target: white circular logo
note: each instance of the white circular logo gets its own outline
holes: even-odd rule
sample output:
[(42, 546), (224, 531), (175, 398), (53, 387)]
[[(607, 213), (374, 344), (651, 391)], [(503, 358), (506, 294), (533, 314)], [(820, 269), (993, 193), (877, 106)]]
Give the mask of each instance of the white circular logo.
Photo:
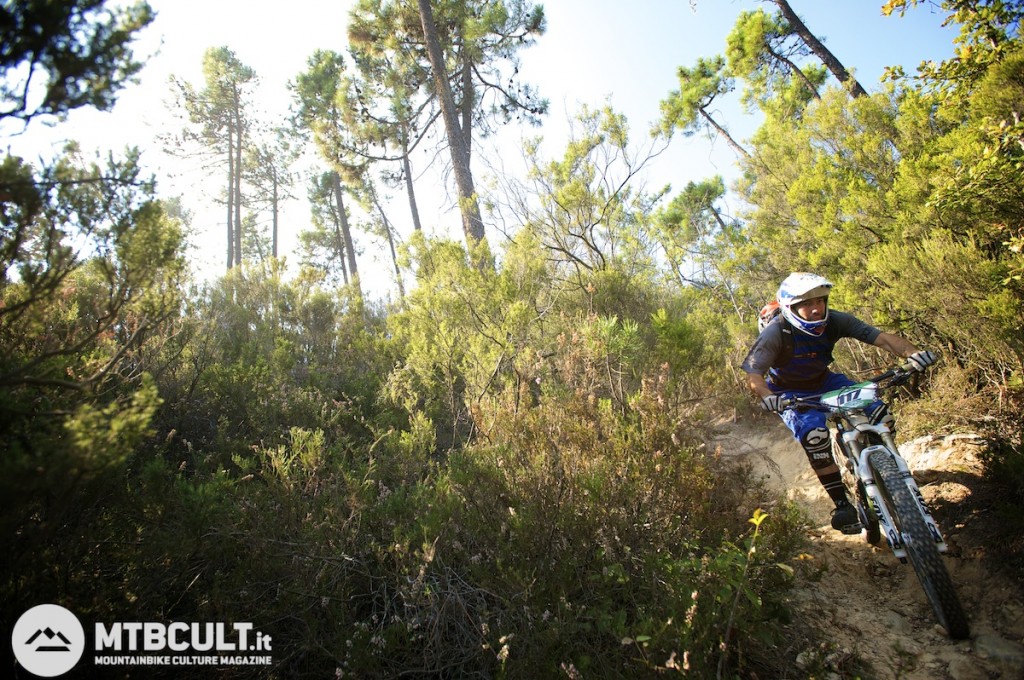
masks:
[(40, 677), (55, 677), (70, 671), (80, 659), (85, 649), (85, 635), (83, 627), (75, 615), (64, 607), (52, 604), (42, 604), (34, 607), (25, 612), (15, 624), (12, 635), (12, 647), (17, 660), (28, 671)]

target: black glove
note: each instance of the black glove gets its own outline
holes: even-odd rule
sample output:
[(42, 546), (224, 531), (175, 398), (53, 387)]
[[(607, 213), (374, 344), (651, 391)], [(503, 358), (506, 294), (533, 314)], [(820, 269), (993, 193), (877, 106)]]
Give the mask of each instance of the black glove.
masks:
[(781, 396), (777, 394), (770, 394), (761, 398), (761, 405), (763, 409), (770, 412), (779, 413), (783, 410), (783, 405)]
[(937, 356), (934, 352), (923, 350), (914, 353), (907, 358), (913, 369), (920, 372), (937, 361)]

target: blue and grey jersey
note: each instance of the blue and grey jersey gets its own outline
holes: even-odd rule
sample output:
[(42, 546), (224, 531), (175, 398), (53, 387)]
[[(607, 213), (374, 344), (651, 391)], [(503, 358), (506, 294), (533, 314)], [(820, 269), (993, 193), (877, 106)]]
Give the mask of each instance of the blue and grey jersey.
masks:
[(787, 352), (783, 324), (789, 325), (780, 315), (764, 329), (742, 363), (741, 368), (746, 372), (765, 376), (770, 386), (780, 390), (813, 390), (820, 386), (829, 373), (828, 366), (833, 362), (833, 350), (837, 342), (844, 337), (853, 338), (872, 345), (882, 331), (847, 313), (830, 310), (825, 330), (821, 336), (814, 336), (792, 329), (792, 352)]

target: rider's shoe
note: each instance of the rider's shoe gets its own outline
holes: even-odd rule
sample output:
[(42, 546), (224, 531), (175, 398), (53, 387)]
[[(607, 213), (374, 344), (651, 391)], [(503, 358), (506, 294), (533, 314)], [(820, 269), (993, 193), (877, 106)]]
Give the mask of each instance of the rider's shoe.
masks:
[(846, 500), (842, 500), (836, 504), (836, 508), (831, 512), (831, 524), (833, 528), (840, 531), (845, 534), (854, 534), (859, 533), (862, 527), (856, 509)]

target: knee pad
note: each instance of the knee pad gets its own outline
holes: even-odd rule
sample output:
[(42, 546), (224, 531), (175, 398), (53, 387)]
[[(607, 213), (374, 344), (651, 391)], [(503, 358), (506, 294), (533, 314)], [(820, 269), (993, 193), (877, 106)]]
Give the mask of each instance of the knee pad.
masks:
[(823, 468), (832, 464), (831, 447), (830, 435), (826, 427), (816, 427), (804, 433), (799, 441), (807, 456), (812, 468), (817, 469)]

